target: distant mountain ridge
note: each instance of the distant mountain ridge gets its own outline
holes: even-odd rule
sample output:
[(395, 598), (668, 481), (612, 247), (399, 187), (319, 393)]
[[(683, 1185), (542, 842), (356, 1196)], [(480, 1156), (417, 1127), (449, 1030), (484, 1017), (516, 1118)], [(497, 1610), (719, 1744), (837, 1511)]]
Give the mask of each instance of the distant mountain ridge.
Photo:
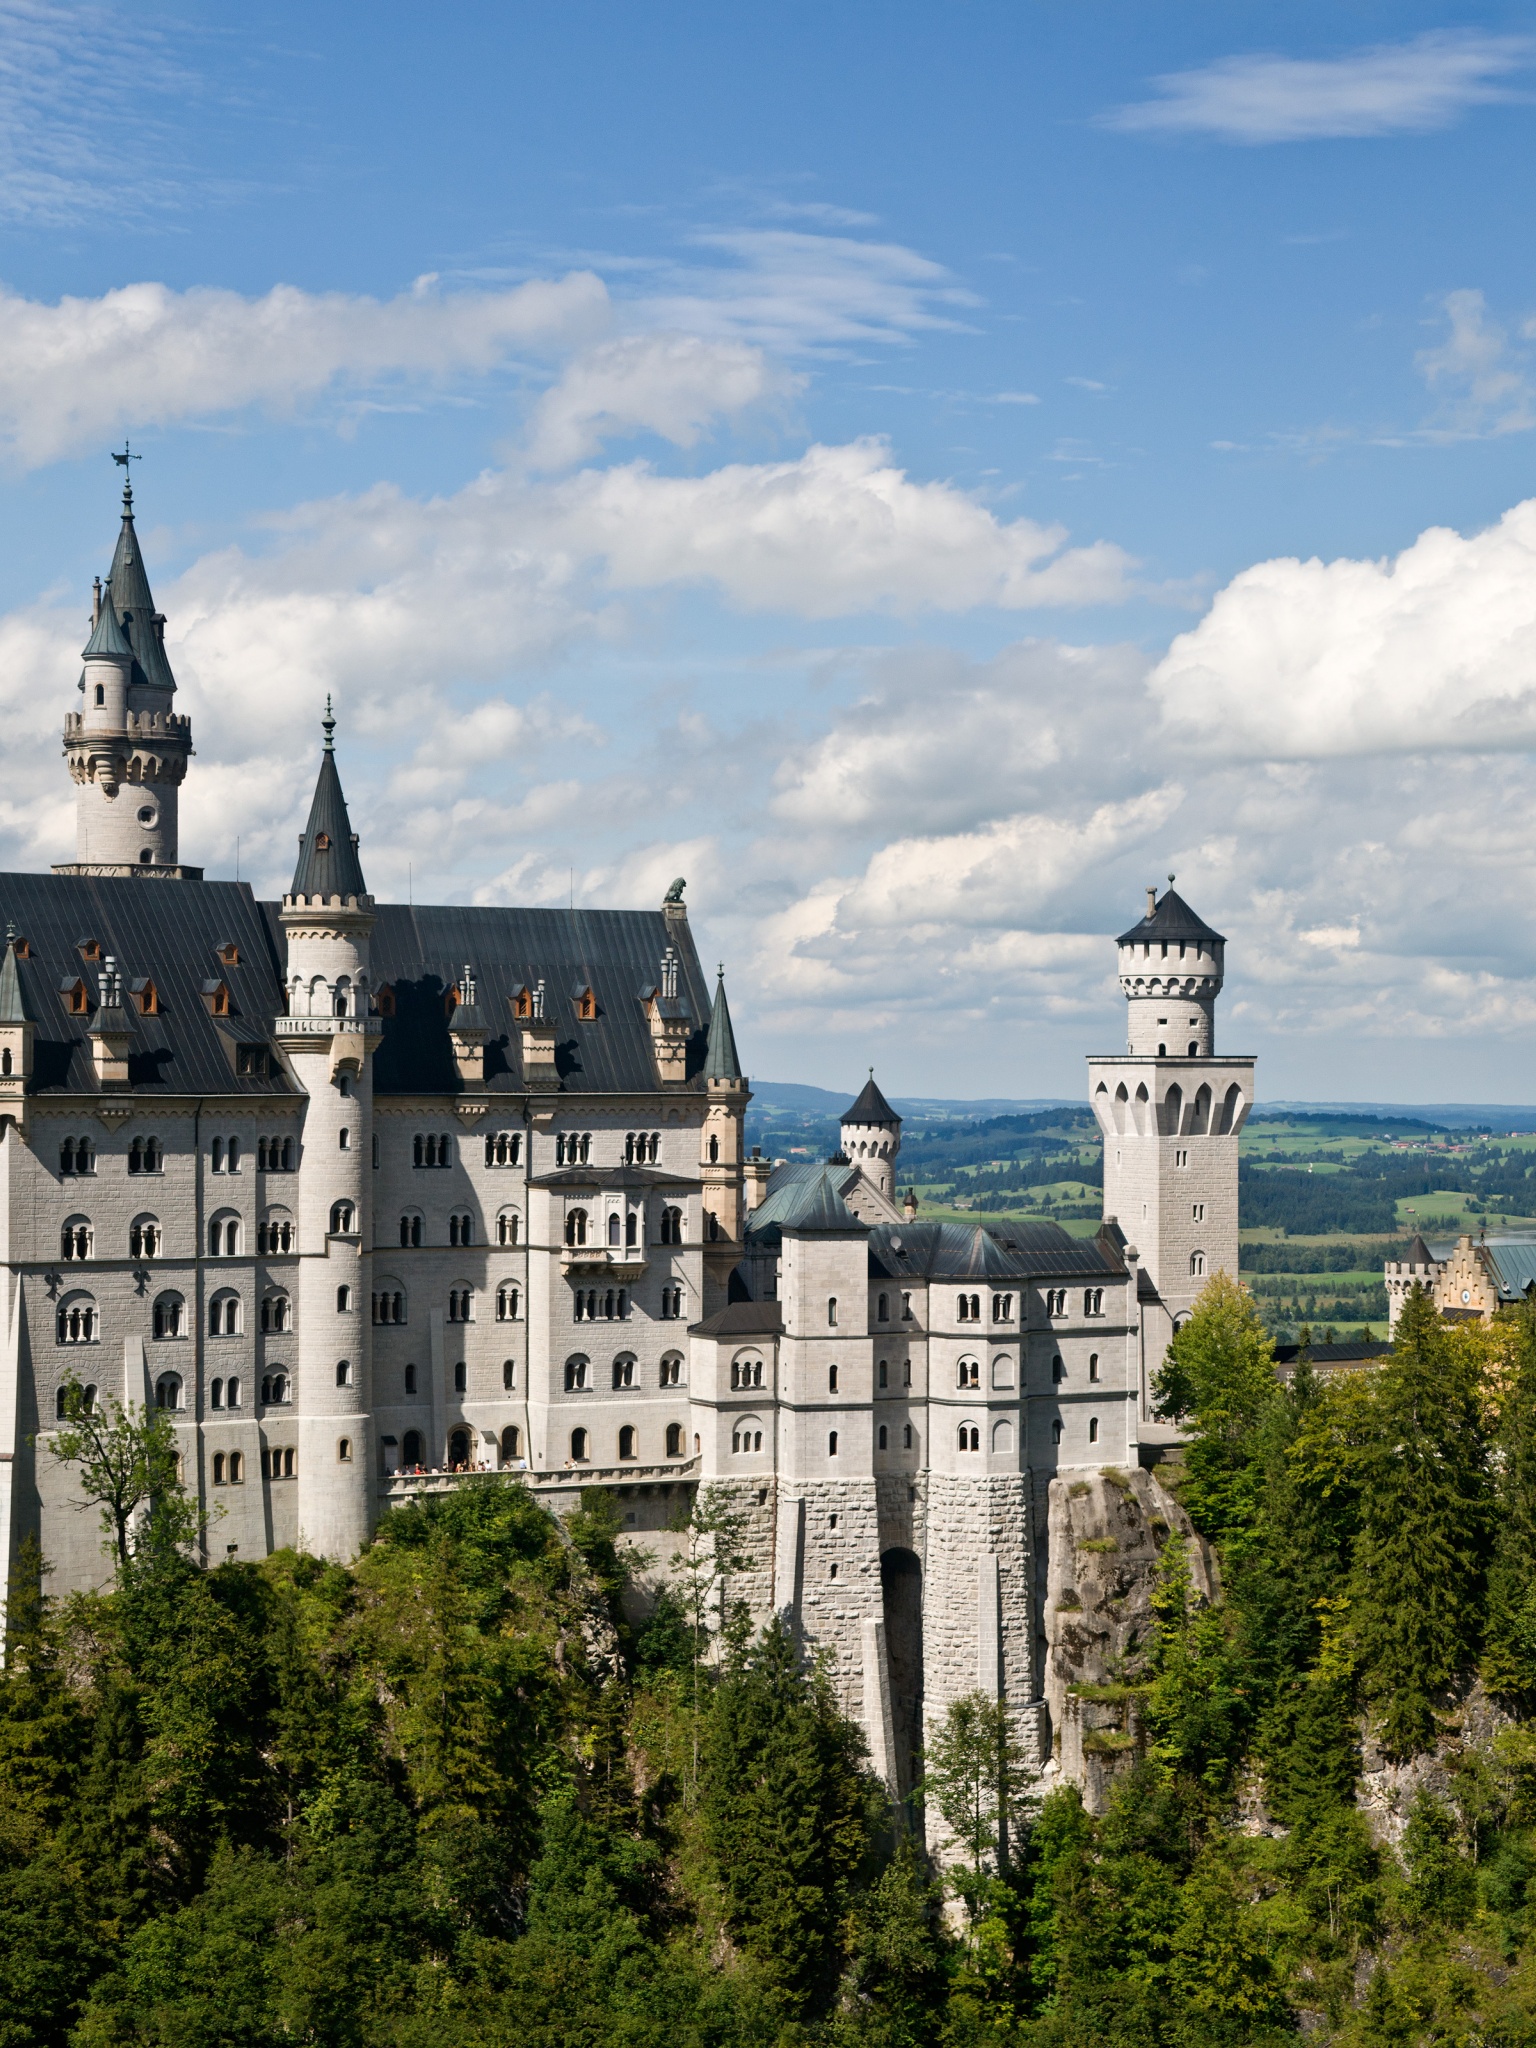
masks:
[[(1258, 1103), (1258, 1114), (1360, 1115), (1430, 1122), (1454, 1128), (1488, 1125), (1503, 1130), (1536, 1130), (1536, 1106), (1528, 1105), (1276, 1099)], [(1076, 1108), (1086, 1106), (1077, 1098), (983, 1098), (969, 1099), (890, 1096), (891, 1105), (903, 1116), (974, 1118), (1033, 1113), (1052, 1108)], [(752, 1080), (753, 1108), (758, 1112), (837, 1116), (852, 1103), (859, 1089), (833, 1091), (805, 1084)]]

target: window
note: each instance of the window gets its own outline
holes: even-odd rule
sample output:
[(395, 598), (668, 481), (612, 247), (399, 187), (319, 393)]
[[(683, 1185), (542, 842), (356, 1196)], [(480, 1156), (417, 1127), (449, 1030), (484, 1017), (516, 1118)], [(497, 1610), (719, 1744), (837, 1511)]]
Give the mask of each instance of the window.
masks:
[(296, 1250), (296, 1231), (292, 1219), (285, 1211), (277, 1210), (268, 1213), (258, 1227), (257, 1242), (258, 1252), (265, 1256), (289, 1255)]
[(179, 1375), (167, 1373), (158, 1377), (155, 1386), (155, 1405), (158, 1410), (178, 1411), (182, 1404), (182, 1382)]
[(1097, 1443), (1099, 1434), (1099, 1421), (1097, 1417), (1090, 1417), (1088, 1428), (1089, 1443)]
[(589, 1384), (589, 1360), (584, 1354), (574, 1354), (566, 1360), (564, 1378), (566, 1391), (585, 1390)]
[(66, 1261), (87, 1261), (92, 1255), (93, 1231), (89, 1220), (82, 1217), (73, 1217), (66, 1221), (61, 1230), (61, 1256)]
[(212, 1462), (212, 1479), (215, 1486), (224, 1484), (226, 1459), (224, 1453), (215, 1453)]
[(661, 1292), (661, 1319), (680, 1319), (682, 1315), (682, 1302), (683, 1296), (681, 1287), (664, 1287)]
[(504, 1284), (498, 1287), (496, 1299), (496, 1321), (505, 1322), (518, 1320), (520, 1311), (520, 1289), (515, 1286)]
[(371, 1136), (371, 1166), (376, 1171), (381, 1165), (381, 1151), (379, 1134), (375, 1131)]
[(330, 1233), (343, 1235), (352, 1234), (355, 1229), (355, 1207), (350, 1201), (343, 1200), (333, 1203), (330, 1214)]
[(584, 1209), (576, 1208), (568, 1212), (565, 1222), (565, 1243), (570, 1247), (585, 1246), (587, 1239), (587, 1213)]
[(828, 1386), (829, 1392), (838, 1392), (838, 1366), (834, 1364), (828, 1368)]
[(152, 1333), (156, 1340), (178, 1339), (185, 1336), (185, 1303), (179, 1294), (167, 1293), (156, 1297), (152, 1312)]
[[(659, 1375), (659, 1384), (664, 1387), (675, 1387), (681, 1385), (682, 1359), (680, 1355), (673, 1353), (664, 1356), (660, 1362)], [(760, 1377), (754, 1384), (761, 1384)], [(760, 1364), (757, 1372), (762, 1373)]]
[(279, 1370), (264, 1377), (261, 1390), (261, 1398), (263, 1405), (287, 1405), (289, 1398), (289, 1381), (285, 1372)]
[(345, 1151), (350, 1149), (350, 1128), (343, 1126), (338, 1130), (338, 1149)]
[(262, 1450), (262, 1476), (275, 1480), (295, 1477), (295, 1452), (292, 1446), (281, 1447), (272, 1446)]
[(1066, 1369), (1061, 1356), (1056, 1356), (1052, 1362), (1052, 1375), (1053, 1383), (1058, 1384), (1064, 1382), (1066, 1375)]
[(884, 1322), (888, 1320), (888, 1306), (889, 1298), (885, 1293), (877, 1296), (877, 1321)]
[(829, 1297), (827, 1304), (827, 1322), (829, 1327), (836, 1327), (838, 1319), (838, 1305), (836, 1297)]
[(520, 1458), (520, 1431), (516, 1425), (509, 1425), (501, 1432), (500, 1449), (503, 1464), (509, 1464)]
[(352, 1364), (348, 1359), (340, 1359), (337, 1363), (335, 1370), (335, 1384), (339, 1387), (350, 1387), (354, 1384)]
[(636, 1428), (632, 1425), (623, 1425), (618, 1432), (618, 1460), (623, 1461), (632, 1461), (637, 1457), (636, 1438)]
[(1103, 1317), (1103, 1289), (1099, 1287), (1085, 1290), (1084, 1297), (1084, 1316), (1089, 1317)]
[(231, 1292), (221, 1292), (210, 1299), (208, 1329), (210, 1337), (225, 1337), (239, 1334), (240, 1324), (240, 1298)]
[(612, 1368), (612, 1385), (615, 1390), (633, 1388), (637, 1383), (637, 1366), (635, 1358), (628, 1354), (622, 1354), (614, 1360)]
[(910, 1359), (903, 1362), (903, 1386), (909, 1388), (912, 1383), (912, 1371)]
[(266, 1078), (270, 1071), (270, 1056), (266, 1047), (246, 1044), (236, 1048), (236, 1072), (240, 1077)]
[(336, 1288), (336, 1307), (337, 1313), (350, 1313), (352, 1305), (352, 1290), (350, 1285), (343, 1283)]
[(226, 1383), (226, 1404), (230, 1409), (238, 1408), (240, 1404), (241, 1383), (238, 1376), (231, 1376)]
[(506, 1168), (515, 1166), (520, 1162), (521, 1132), (502, 1131), (486, 1135), (485, 1141), (485, 1163), (487, 1167)]
[(163, 1155), (161, 1143), (157, 1137), (135, 1137), (131, 1142), (128, 1155), (128, 1170), (130, 1174), (152, 1173), (157, 1174), (163, 1172)]
[(1190, 1277), (1203, 1277), (1206, 1270), (1206, 1256), (1203, 1251), (1197, 1250), (1190, 1255)]
[(912, 1297), (910, 1292), (903, 1292), (902, 1297), (903, 1307), (901, 1320), (910, 1322), (915, 1320), (911, 1304)]
[(411, 1429), (405, 1433), (402, 1443), (402, 1467), (407, 1470), (421, 1470), (424, 1454), (424, 1444), (420, 1432)]
[(467, 1323), (473, 1320), (473, 1290), (468, 1285), (449, 1290), (447, 1318), (448, 1322)]
[(352, 1461), (352, 1446), (351, 1439), (347, 1437), (340, 1437), (337, 1444), (337, 1456), (338, 1462), (346, 1463)]
[(682, 1211), (676, 1206), (668, 1205), (662, 1209), (660, 1223), (660, 1242), (664, 1245), (679, 1245), (683, 1242), (682, 1227)]
[(1205, 1219), (1205, 1203), (1193, 1203), (1191, 1213), (1193, 1222), (1202, 1223)]
[(1011, 1321), (1013, 1316), (1013, 1296), (1009, 1294), (993, 1295), (992, 1308), (992, 1319), (994, 1323)]
[(678, 1458), (684, 1456), (684, 1434), (682, 1426), (675, 1422), (667, 1425), (665, 1436), (665, 1455), (669, 1458)]
[(878, 1427), (877, 1436), (877, 1448), (882, 1451), (888, 1449), (888, 1428), (883, 1424)]
[(571, 1432), (570, 1443), (570, 1462), (581, 1463), (588, 1461), (588, 1432), (583, 1428), (576, 1428)]
[(980, 1322), (980, 1297), (975, 1294), (960, 1294), (959, 1299), (959, 1321)]
[(404, 1372), (404, 1389), (409, 1396), (417, 1393), (417, 1366), (413, 1363), (407, 1363)]
[(980, 1380), (980, 1367), (979, 1360), (973, 1357), (964, 1357), (959, 1361), (957, 1383), (960, 1388), (979, 1388)]
[(1063, 1422), (1058, 1418), (1053, 1420), (1051, 1427), (1052, 1431), (1052, 1444), (1059, 1447), (1063, 1437)]
[(376, 1325), (400, 1325), (406, 1322), (404, 1290), (387, 1287), (373, 1293), (372, 1299), (372, 1322)]
[(209, 1226), (209, 1257), (238, 1257), (240, 1250), (240, 1222), (237, 1217), (221, 1212), (212, 1219)]
[(616, 1212), (611, 1212), (607, 1220), (607, 1241), (609, 1246), (615, 1248), (620, 1247), (622, 1231), (622, 1224), (620, 1215)]
[(1174, 1162), (1176, 1168), (1187, 1168), (1188, 1162), (1188, 1154), (1187, 1149), (1175, 1149)]
[(509, 1357), (503, 1361), (502, 1374), (502, 1383), (505, 1391), (511, 1391), (515, 1389), (516, 1383), (516, 1364), (515, 1359)]
[(1045, 1297), (1045, 1307), (1048, 1318), (1066, 1314), (1066, 1289), (1047, 1289)]
[(959, 1426), (958, 1437), (958, 1448), (963, 1452), (980, 1450), (980, 1437), (979, 1428), (976, 1424), (963, 1423)]
[(460, 1394), (468, 1393), (467, 1361), (456, 1361), (453, 1369), (454, 1391)]
[(422, 1241), (423, 1220), (419, 1212), (408, 1212), (400, 1217), (400, 1243), (403, 1248), (421, 1247)]
[(838, 1432), (833, 1431), (828, 1434), (828, 1456), (834, 1456), (838, 1455)]
[(912, 1426), (909, 1422), (903, 1426), (903, 1449), (910, 1450), (913, 1446), (913, 1433)]
[(473, 1219), (471, 1213), (464, 1211), (457, 1211), (450, 1214), (450, 1246), (469, 1246), (473, 1241)]
[(216, 1410), (223, 1407), (223, 1379), (215, 1376), (210, 1385), (210, 1407)]
[(497, 1244), (504, 1247), (516, 1246), (520, 1241), (520, 1214), (514, 1210), (503, 1210), (497, 1217)]
[(879, 1388), (884, 1389), (888, 1386), (888, 1362), (882, 1359), (878, 1362), (877, 1371), (877, 1383)]
[(415, 1167), (444, 1168), (452, 1165), (452, 1141), (450, 1135), (437, 1133), (416, 1133), (413, 1140), (413, 1163)]
[(556, 1135), (556, 1166), (571, 1166), (590, 1163), (592, 1139), (591, 1133), (570, 1133)]
[(293, 1328), (291, 1299), (285, 1292), (276, 1292), (263, 1297), (260, 1314), (260, 1327), (264, 1334), (288, 1332)]
[[(94, 1383), (82, 1386), (74, 1382), (65, 1382), (56, 1391), (55, 1411), (57, 1420), (66, 1420), (92, 1412), (95, 1407), (97, 1391)], [(72, 1406), (70, 1396), (73, 1390), (77, 1397)]]

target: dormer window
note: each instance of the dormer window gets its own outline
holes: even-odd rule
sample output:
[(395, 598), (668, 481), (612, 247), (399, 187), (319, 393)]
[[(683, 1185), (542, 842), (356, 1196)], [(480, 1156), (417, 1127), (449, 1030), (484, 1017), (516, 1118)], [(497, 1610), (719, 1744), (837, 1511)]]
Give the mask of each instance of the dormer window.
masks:
[(210, 1014), (216, 1017), (229, 1017), (232, 1013), (231, 995), (228, 986), (221, 980), (204, 982), (203, 993)]
[(231, 940), (225, 940), (216, 949), (216, 953), (219, 960), (224, 966), (236, 966), (240, 964), (240, 953), (237, 943)]
[(15, 955), (20, 960), (31, 959), (31, 950), (29, 941), (24, 937), (18, 936), (13, 941)]
[(77, 950), (83, 960), (90, 962), (99, 961), (102, 957), (102, 946), (96, 938), (87, 937), (77, 940)]
[(591, 988), (587, 987), (578, 992), (576, 1005), (578, 1020), (583, 1021), (595, 1021), (597, 1014), (597, 1004), (595, 994)]
[(81, 978), (77, 977), (72, 979), (66, 978), (61, 984), (61, 992), (66, 1010), (72, 1015), (87, 1015), (91, 1007), (85, 981)]
[(533, 1002), (531, 990), (525, 984), (517, 989), (513, 998), (514, 1013), (520, 1019), (532, 1018), (533, 1013)]
[(392, 986), (385, 984), (376, 993), (376, 1012), (383, 1017), (394, 1017), (396, 1013), (396, 996)]
[(324, 853), (331, 849), (332, 843), (330, 836), (323, 831), (316, 835), (314, 846), (316, 852)]
[(155, 1016), (160, 1015), (160, 1001), (157, 990), (152, 980), (146, 977), (133, 980), (130, 985), (130, 992), (140, 1015)]

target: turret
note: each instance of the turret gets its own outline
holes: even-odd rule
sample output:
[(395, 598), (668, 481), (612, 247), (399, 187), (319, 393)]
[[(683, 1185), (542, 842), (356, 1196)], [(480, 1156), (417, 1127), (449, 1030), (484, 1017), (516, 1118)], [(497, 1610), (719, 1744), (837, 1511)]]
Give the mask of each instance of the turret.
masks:
[(708, 1105), (701, 1135), (701, 1172), (706, 1244), (719, 1241), (737, 1247), (731, 1262), (738, 1256), (743, 1234), (743, 1197), (744, 1113), (751, 1094), (740, 1066), (723, 980), (721, 965), (711, 1012), (704, 1068)]
[(35, 1027), (27, 1012), (18, 963), (16, 934), (13, 925), (7, 931), (5, 955), (0, 964), (0, 1131), (6, 1123), (14, 1124), (24, 1138), (28, 1130), (28, 1106), (27, 1085), (32, 1076)]
[(179, 865), (178, 798), (191, 750), (190, 722), (172, 709), (176, 686), (164, 647), (164, 615), (156, 610), (138, 547), (131, 488), (125, 484), (121, 528), (109, 578), (96, 586), (89, 637), (82, 654), (81, 709), (65, 718), (64, 749), (77, 790), (77, 859), (56, 869), (64, 873), (137, 874), (193, 879), (202, 872)]
[(1214, 1053), (1214, 1005), (1223, 985), (1225, 941), (1174, 892), (1170, 874), (1169, 888), (1159, 900), (1155, 888), (1148, 887), (1146, 916), (1117, 940), (1120, 984), (1128, 1002), (1128, 1053), (1161, 1057), (1210, 1058)]
[(307, 1098), (300, 1183), (299, 1355), (295, 1391), (299, 1436), (299, 1538), (302, 1546), (324, 1557), (355, 1557), (370, 1534), (374, 1455), (367, 1317), (371, 1234), (371, 1058), (383, 1026), (372, 1010), (368, 944), (375, 919), (335, 762), (333, 719), (328, 699), (322, 762), (291, 888), (283, 900), (281, 919), (287, 939), (287, 1011), (273, 1026)]
[(902, 1119), (893, 1111), (874, 1082), (872, 1067), (865, 1087), (840, 1120), (840, 1151), (850, 1164), (857, 1165), (888, 1200), (895, 1200), (895, 1162), (900, 1149)]

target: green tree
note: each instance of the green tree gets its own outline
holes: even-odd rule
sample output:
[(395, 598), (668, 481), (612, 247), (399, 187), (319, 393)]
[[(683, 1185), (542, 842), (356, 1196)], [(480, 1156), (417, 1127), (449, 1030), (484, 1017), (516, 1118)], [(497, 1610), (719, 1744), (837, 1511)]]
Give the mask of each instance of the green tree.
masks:
[(1495, 1537), (1489, 1570), (1487, 1631), (1482, 1668), (1490, 1692), (1536, 1701), (1536, 1300), (1528, 1296), (1521, 1302), (1514, 1320), (1514, 1370), (1501, 1407), (1497, 1443)]
[(1256, 1515), (1259, 1473), (1253, 1453), (1260, 1424), (1279, 1399), (1272, 1347), (1252, 1298), (1237, 1280), (1223, 1272), (1209, 1280), (1186, 1323), (1175, 1333), (1153, 1391), (1160, 1411), (1174, 1419), (1190, 1421), (1196, 1434), (1186, 1455), (1187, 1475), (1180, 1494), (1198, 1528), (1217, 1538), (1247, 1529)]
[(1022, 1838), (1032, 1806), (1027, 1794), (1032, 1780), (1005, 1704), (979, 1691), (952, 1701), (923, 1754), (920, 1797), (934, 1805), (969, 1860), (955, 1869), (952, 1879), (974, 1922), (986, 1901), (989, 1878), (1007, 1874), (1011, 1839)]
[(1455, 1815), (1445, 1803), (1426, 1790), (1421, 1790), (1415, 1799), (1404, 1831), (1403, 1849), (1409, 1875), (1403, 1898), (1409, 1919), (1420, 1924), (1438, 1924), (1453, 1928), (1464, 1927), (1477, 1908), (1476, 1868), (1460, 1846)]
[(713, 1483), (700, 1490), (686, 1518), (679, 1524), (686, 1541), (676, 1561), (681, 1577), (681, 1596), (692, 1638), (692, 1759), (686, 1795), (691, 1804), (698, 1796), (703, 1719), (704, 1665), (713, 1637), (741, 1639), (744, 1615), (733, 1615), (729, 1584), (735, 1575), (750, 1568), (753, 1561), (743, 1544), (747, 1518), (735, 1504), (735, 1495), (726, 1487)]
[(71, 1375), (62, 1388), (64, 1426), (47, 1439), (52, 1456), (75, 1467), (80, 1509), (99, 1506), (103, 1531), (120, 1572), (127, 1571), (133, 1556), (156, 1557), (191, 1544), (201, 1535), (205, 1519), (182, 1491), (174, 1430), (165, 1411), (110, 1401), (89, 1401), (79, 1380)]
[(1151, 1602), (1156, 1626), (1151, 1656), (1152, 1678), (1143, 1696), (1143, 1712), (1154, 1737), (1153, 1758), (1175, 1772), (1190, 1774), (1213, 1792), (1225, 1788), (1241, 1752), (1251, 1712), (1239, 1660), (1232, 1650), (1224, 1611), (1208, 1604), (1195, 1592), (1185, 1540), (1175, 1530), (1165, 1540)]

